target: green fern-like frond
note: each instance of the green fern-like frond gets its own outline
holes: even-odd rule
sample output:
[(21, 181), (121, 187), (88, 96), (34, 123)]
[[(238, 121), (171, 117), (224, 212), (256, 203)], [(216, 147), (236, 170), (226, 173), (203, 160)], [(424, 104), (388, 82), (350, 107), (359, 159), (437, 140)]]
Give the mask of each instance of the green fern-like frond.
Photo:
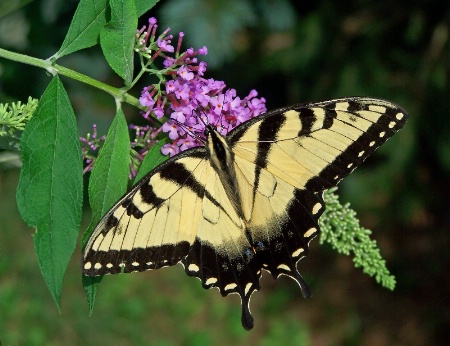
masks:
[(18, 143), (21, 133), (31, 118), (36, 109), (38, 104), (38, 100), (29, 97), (26, 104), (22, 104), (20, 101), (15, 103), (5, 104), (0, 103), (0, 148), (14, 150), (18, 150)]
[(381, 256), (375, 240), (370, 239), (371, 231), (360, 226), (359, 221), (356, 217), (356, 212), (350, 208), (348, 203), (344, 205), (340, 204), (338, 196), (335, 192), (338, 188), (334, 188), (324, 192), (324, 200), (326, 204), (326, 209), (319, 221), (321, 229), (320, 243), (328, 242), (332, 248), (343, 254), (349, 255), (353, 253), (353, 261), (356, 267), (363, 267), (363, 272), (371, 276), (375, 276), (376, 281), (386, 288), (394, 290), (396, 282), (395, 277), (388, 271), (385, 260)]

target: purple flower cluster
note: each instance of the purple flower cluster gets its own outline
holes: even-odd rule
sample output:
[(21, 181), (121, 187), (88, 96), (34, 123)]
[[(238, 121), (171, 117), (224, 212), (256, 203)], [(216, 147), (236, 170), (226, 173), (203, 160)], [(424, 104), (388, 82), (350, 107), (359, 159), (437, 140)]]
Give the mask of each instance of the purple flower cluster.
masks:
[[(140, 42), (142, 47), (146, 46), (145, 40), (149, 41), (148, 48), (140, 50), (147, 52), (156, 51), (153, 55), (149, 54), (148, 58), (153, 62), (156, 55), (164, 58), (164, 69), (159, 71), (159, 76), (165, 76), (164, 81), (144, 88), (139, 100), (142, 105), (148, 107), (143, 117), (151, 121), (150, 115), (159, 119), (163, 118), (167, 119), (161, 128), (173, 142), (162, 147), (162, 153), (173, 156), (181, 151), (197, 146), (202, 145), (205, 124), (212, 124), (224, 135), (238, 125), (256, 116), (266, 112), (265, 99), (255, 97), (259, 94), (254, 90), (250, 91), (249, 95), (242, 99), (236, 95), (236, 89), (226, 89), (225, 82), (203, 78), (206, 68), (206, 63), (202, 61), (198, 62), (197, 55), (207, 55), (207, 47), (196, 50), (189, 48), (185, 53), (180, 53), (181, 42), (184, 34), (180, 33), (176, 51), (171, 44), (172, 35), (166, 36), (170, 29), (165, 30), (161, 36), (155, 40), (156, 20), (152, 17), (149, 21), (148, 33), (142, 29), (137, 33), (143, 38)], [(175, 51), (174, 57), (167, 55)]]
[[(266, 112), (265, 98), (257, 98), (258, 93), (254, 90), (250, 91), (249, 95), (242, 99), (236, 95), (236, 89), (227, 89), (224, 82), (211, 79), (204, 78), (207, 66), (204, 61), (198, 61), (197, 56), (208, 54), (207, 47), (196, 49), (190, 48), (183, 52), (180, 51), (184, 33), (179, 33), (176, 49), (172, 44), (173, 35), (168, 35), (170, 27), (157, 37), (156, 33), (158, 26), (155, 18), (150, 18), (148, 27), (144, 27), (137, 31), (135, 49), (139, 56), (142, 68), (141, 74), (145, 71), (158, 78), (159, 82), (143, 88), (139, 102), (148, 109), (142, 115), (151, 124), (144, 126), (130, 125), (130, 129), (136, 132), (135, 138), (131, 144), (130, 178), (136, 175), (137, 169), (150, 148), (155, 145), (161, 132), (166, 132), (173, 143), (163, 145), (161, 150), (163, 154), (172, 156), (180, 152), (193, 147), (203, 145), (205, 124), (210, 124), (216, 127), (221, 134), (225, 135), (234, 127), (256, 116)], [(96, 158), (95, 153), (105, 140), (105, 135), (98, 139), (96, 125), (93, 125), (93, 133), (81, 138), (82, 146), (82, 153), (85, 164), (84, 174), (92, 169)], [(158, 57), (163, 59), (162, 68), (157, 68), (155, 61)]]
[(162, 130), (169, 134), (169, 138), (173, 140), (173, 144), (166, 144), (162, 149), (162, 153), (173, 155), (189, 148), (201, 145), (204, 131), (206, 124), (214, 124), (222, 135), (226, 135), (231, 129), (255, 116), (262, 114), (266, 111), (265, 100), (256, 98), (257, 92), (253, 89), (249, 95), (242, 100), (237, 96), (234, 89), (224, 90), (226, 86), (222, 81), (201, 78), (197, 73), (189, 80), (179, 77), (166, 83), (167, 98), (171, 101), (169, 105), (170, 120), (163, 124)]

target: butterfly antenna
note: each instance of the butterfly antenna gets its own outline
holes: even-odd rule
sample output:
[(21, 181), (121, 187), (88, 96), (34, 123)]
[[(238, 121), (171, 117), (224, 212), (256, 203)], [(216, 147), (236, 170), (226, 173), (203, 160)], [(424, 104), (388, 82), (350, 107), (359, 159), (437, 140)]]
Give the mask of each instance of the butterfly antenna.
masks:
[(194, 131), (185, 124), (180, 122), (179, 121), (175, 119), (171, 119), (172, 121), (180, 127), (186, 132), (193, 138), (201, 142), (204, 142), (204, 138), (200, 136), (197, 132)]
[[(201, 116), (197, 115), (197, 117), (204, 126), (205, 128), (207, 127), (207, 123), (203, 120)], [(204, 115), (207, 120), (207, 115), (203, 106), (200, 105), (199, 107), (201, 110), (201, 111)]]
[[(227, 131), (225, 132), (228, 132), (229, 128), (229, 126), (227, 126), (222, 122), (225, 115), (223, 109), (220, 113), (219, 118), (220, 130), (219, 132), (223, 134), (222, 131), (222, 130), (226, 129)], [(225, 104), (227, 102), (224, 102), (224, 106)]]

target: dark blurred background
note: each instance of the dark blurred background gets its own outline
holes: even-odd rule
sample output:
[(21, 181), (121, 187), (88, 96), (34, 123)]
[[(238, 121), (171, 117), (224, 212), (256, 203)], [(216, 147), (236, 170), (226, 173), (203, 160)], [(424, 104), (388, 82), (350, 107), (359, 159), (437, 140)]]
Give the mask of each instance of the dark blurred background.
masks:
[[(105, 277), (100, 287), (93, 315), (89, 317), (79, 269), (80, 249), (76, 251), (65, 278), (60, 316), (40, 274), (33, 247), (32, 231), (20, 219), (15, 202), (20, 160), (2, 155), (0, 177), (0, 341), (5, 345), (113, 344), (118, 345), (234, 345), (238, 344), (333, 345), (450, 345), (450, 272), (449, 268), (450, 194), (450, 52), (449, 37), (450, 3), (445, 1), (336, 1), (212, 0), (174, 0), (161, 2), (139, 22), (145, 25), (149, 16), (158, 17), (161, 31), (169, 25), (176, 38), (178, 31), (185, 31), (185, 48), (207, 46), (209, 50), (207, 76), (223, 80), (243, 98), (253, 88), (266, 98), (269, 109), (296, 103), (346, 96), (370, 96), (384, 98), (398, 103), (410, 113), (410, 119), (404, 128), (338, 187), (342, 202), (350, 202), (365, 227), (371, 229), (390, 270), (397, 277), (397, 287), (393, 292), (386, 290), (353, 266), (351, 259), (313, 241), (311, 254), (300, 262), (301, 270), (313, 291), (313, 299), (304, 300), (294, 282), (284, 277), (275, 281), (265, 274), (262, 279), (263, 290), (254, 294), (251, 305), (256, 324), (254, 330), (245, 333), (240, 324), (240, 306), (237, 296), (222, 298), (217, 290), (204, 291), (198, 281), (187, 277), (180, 266), (147, 273)], [(0, 1), (0, 47), (45, 59), (58, 51), (78, 1), (57, 0), (22, 1)], [(96, 122), (100, 133), (105, 134), (115, 112), (113, 98), (88, 86), (63, 78), (80, 123), (80, 135), (85, 135)], [(45, 71), (2, 59), (0, 63), (0, 102), (25, 101), (28, 96), (39, 97), (50, 80)], [(99, 47), (95, 47), (63, 58), (58, 63), (116, 86), (121, 82), (104, 63)], [(139, 119), (137, 110), (126, 108), (128, 120)], [(83, 228), (89, 224), (89, 212), (86, 207)]]

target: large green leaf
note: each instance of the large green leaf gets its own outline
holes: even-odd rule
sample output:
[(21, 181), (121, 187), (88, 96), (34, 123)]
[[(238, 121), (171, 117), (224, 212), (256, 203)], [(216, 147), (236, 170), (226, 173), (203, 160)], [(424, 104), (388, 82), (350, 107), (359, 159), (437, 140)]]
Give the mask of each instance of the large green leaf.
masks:
[(105, 26), (107, 20), (106, 15), (108, 4), (108, 0), (81, 0), (75, 13), (64, 41), (61, 47), (55, 57), (58, 58), (71, 53), (94, 45), (98, 43), (101, 29)]
[(17, 194), (17, 204), (22, 217), (28, 225), (36, 228), (34, 242), (40, 268), (45, 281), (59, 309), (63, 277), (69, 261), (77, 243), (81, 217), (82, 201), (82, 161), (76, 119), (66, 92), (59, 78), (55, 76), (43, 94), (35, 113), (25, 129), (21, 138), (20, 148), (23, 164)]
[[(101, 218), (122, 195), (126, 192), (128, 183), (128, 177), (130, 170), (130, 142), (127, 124), (122, 110), (119, 110), (107, 134), (107, 136), (94, 165), (89, 182), (89, 198), (92, 211), (92, 221), (90, 226), (83, 236), (82, 244), (83, 248), (94, 227)], [(94, 304), (97, 287), (102, 277), (91, 277), (83, 276), (83, 285), (85, 289), (90, 309), (92, 311)]]
[(100, 42), (104, 56), (113, 70), (124, 80), (126, 85), (130, 84), (133, 78), (134, 56), (134, 47), (137, 24), (136, 6), (133, 0), (110, 0), (111, 12), (111, 20), (103, 29), (100, 33)]

